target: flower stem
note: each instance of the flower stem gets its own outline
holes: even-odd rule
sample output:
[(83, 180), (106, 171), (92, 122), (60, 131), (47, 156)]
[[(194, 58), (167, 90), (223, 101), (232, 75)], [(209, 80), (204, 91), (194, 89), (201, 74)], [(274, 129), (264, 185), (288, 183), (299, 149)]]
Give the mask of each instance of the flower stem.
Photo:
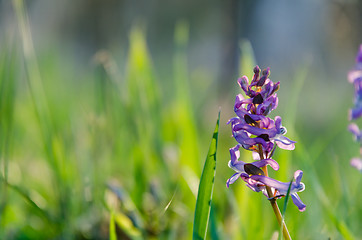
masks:
[[(291, 237), (288, 230), (283, 218), (282, 217), (281, 213), (275, 198), (273, 198), (274, 196), (270, 187), (268, 186), (266, 186), (267, 193), (270, 200), (269, 200), (273, 209), (275, 215), (280, 226), (282, 225), (283, 231), (283, 235), (285, 240), (291, 240)], [(264, 155), (262, 149), (262, 148), (259, 144), (259, 152), (260, 160), (264, 159)], [(268, 174), (267, 166), (263, 166), (262, 169), (266, 177)]]

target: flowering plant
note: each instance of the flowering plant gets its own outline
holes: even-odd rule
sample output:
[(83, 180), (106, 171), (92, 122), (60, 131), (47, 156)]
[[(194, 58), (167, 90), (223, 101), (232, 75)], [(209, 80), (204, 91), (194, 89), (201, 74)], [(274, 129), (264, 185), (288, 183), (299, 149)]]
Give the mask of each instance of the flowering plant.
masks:
[[(306, 207), (297, 194), (305, 189), (305, 185), (301, 181), (303, 173), (301, 170), (297, 170), (294, 175), (295, 181), (291, 183), (284, 183), (268, 177), (267, 164), (274, 170), (278, 170), (280, 165), (272, 158), (276, 148), (277, 147), (288, 150), (294, 150), (296, 143), (285, 136), (287, 132), (286, 128), (282, 126), (282, 119), (279, 115), (273, 119), (269, 118), (268, 114), (277, 108), (278, 104), (277, 92), (280, 86), (280, 82), (274, 83), (269, 79), (270, 68), (263, 70), (263, 72), (257, 65), (254, 69), (253, 79), (249, 82), (248, 78), (244, 76), (238, 79), (238, 83), (245, 95), (238, 94), (235, 101), (234, 110), (237, 116), (230, 119), (228, 122), (231, 126), (233, 136), (238, 143), (235, 147), (230, 148), (231, 159), (227, 165), (236, 172), (227, 181), (227, 188), (238, 179), (242, 179), (250, 189), (256, 192), (261, 192), (269, 198), (280, 225), (282, 222), (282, 218), (275, 199), (288, 195), (289, 192), (294, 203), (300, 211), (304, 211)], [(240, 147), (253, 152), (254, 161), (249, 163), (239, 160), (240, 156)], [(284, 223), (283, 228), (283, 234), (286, 239), (291, 239)]]
[[(355, 66), (348, 74), (348, 78), (349, 82), (353, 84), (355, 92), (354, 101), (354, 106), (349, 112), (349, 120), (356, 120), (362, 116), (362, 44), (361, 44), (358, 52), (356, 58), (356, 62)], [(348, 127), (349, 131), (354, 135), (356, 141), (362, 145), (362, 134), (358, 126), (354, 123), (350, 123)], [(362, 160), (359, 158), (352, 158), (350, 164), (361, 172), (362, 172)], [(360, 151), (362, 154), (362, 146)]]

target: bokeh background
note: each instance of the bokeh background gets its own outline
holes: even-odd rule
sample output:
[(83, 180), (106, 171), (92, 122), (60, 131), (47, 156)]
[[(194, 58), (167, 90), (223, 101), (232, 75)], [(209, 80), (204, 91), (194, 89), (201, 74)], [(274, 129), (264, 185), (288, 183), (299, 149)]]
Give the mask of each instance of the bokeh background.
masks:
[[(242, 75), (251, 76), (254, 64), (271, 68), (271, 80), (280, 81), (279, 106), (272, 114), (281, 116), (290, 138), (298, 142), (293, 152), (279, 150), (274, 157), (282, 168), (271, 176), (288, 182), (296, 169), (303, 169), (306, 190), (299, 195), (308, 206), (302, 214), (290, 203), (286, 212), (286, 222), (294, 239), (358, 239), (362, 237), (361, 227), (362, 215), (360, 186), (361, 174), (349, 165), (350, 158), (359, 155), (359, 146), (348, 131), (348, 109), (353, 106), (353, 86), (347, 82), (347, 72), (352, 68), (359, 45), (362, 41), (362, 2), (357, 0), (323, 1), (184, 1), (126, 1), (106, 0), (52, 1), (44, 0), (0, 1), (0, 167), (1, 173), (0, 196), (0, 239), (109, 239), (114, 231), (119, 239), (191, 239), (194, 210), (199, 179), (219, 109), (221, 114), (216, 176), (208, 235), (208, 239), (276, 239), (278, 227), (268, 202), (263, 195), (252, 192), (240, 181), (227, 189), (224, 182), (234, 173), (226, 166), (229, 159), (228, 149), (236, 144), (226, 123), (233, 115), (233, 101), (240, 90), (235, 80)], [(246, 161), (253, 160), (246, 150), (241, 156)]]

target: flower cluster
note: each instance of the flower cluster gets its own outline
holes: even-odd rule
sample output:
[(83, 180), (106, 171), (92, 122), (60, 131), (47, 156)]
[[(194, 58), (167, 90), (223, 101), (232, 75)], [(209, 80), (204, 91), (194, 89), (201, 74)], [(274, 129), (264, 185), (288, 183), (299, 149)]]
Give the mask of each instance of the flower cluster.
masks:
[[(288, 191), (290, 183), (284, 183), (270, 178), (263, 170), (268, 165), (275, 170), (279, 170), (279, 165), (272, 157), (276, 147), (288, 150), (294, 150), (295, 146), (295, 142), (284, 136), (287, 132), (286, 128), (282, 126), (282, 120), (280, 116), (276, 116), (273, 120), (267, 116), (270, 112), (277, 108), (278, 104), (277, 92), (280, 86), (280, 82), (274, 83), (269, 79), (270, 69), (268, 68), (262, 71), (257, 65), (254, 69), (254, 76), (250, 83), (246, 75), (238, 79), (238, 83), (245, 95), (240, 94), (236, 96), (234, 111), (237, 116), (228, 121), (232, 129), (232, 135), (238, 143), (235, 147), (230, 148), (231, 159), (228, 164), (236, 173), (227, 180), (227, 187), (238, 179), (242, 179), (250, 189), (256, 192), (262, 192), (270, 199), (279, 198), (286, 195)], [(306, 206), (300, 199), (297, 193), (303, 191), (305, 187), (301, 180), (303, 172), (299, 169), (294, 175), (295, 180), (291, 185), (290, 194), (293, 201), (300, 211), (304, 211)], [(252, 151), (255, 162), (247, 163), (239, 160), (240, 156), (239, 147)], [(268, 195), (267, 188), (271, 189), (273, 196)]]
[[(362, 116), (362, 44), (361, 44), (356, 58), (356, 62), (355, 66), (348, 74), (348, 78), (349, 82), (353, 84), (355, 91), (354, 102), (354, 106), (349, 112), (349, 120), (356, 120)], [(359, 128), (355, 123), (351, 123), (348, 128), (351, 133), (355, 136), (356, 141), (360, 143), (361, 147), (360, 151), (362, 155), (362, 134)], [(351, 165), (356, 168), (362, 173), (362, 160), (358, 158), (353, 158), (351, 161)]]

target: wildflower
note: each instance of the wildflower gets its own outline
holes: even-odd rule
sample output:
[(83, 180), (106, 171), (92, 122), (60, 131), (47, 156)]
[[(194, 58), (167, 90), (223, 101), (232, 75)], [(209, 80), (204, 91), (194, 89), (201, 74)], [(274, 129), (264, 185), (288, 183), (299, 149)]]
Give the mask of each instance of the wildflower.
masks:
[(240, 87), (244, 92), (247, 98), (240, 94), (236, 96), (234, 108), (237, 117), (233, 118), (228, 121), (229, 125), (231, 122), (233, 136), (243, 148), (257, 152), (259, 151), (259, 144), (262, 148), (263, 152), (267, 155), (273, 150), (274, 144), (283, 149), (292, 150), (295, 148), (294, 143), (296, 143), (283, 135), (287, 132), (286, 128), (281, 125), (281, 117), (278, 116), (273, 120), (266, 116), (278, 106), (278, 98), (276, 93), (279, 89), (281, 82), (273, 83), (268, 77), (270, 73), (270, 68), (265, 69), (262, 73), (259, 67), (257, 65), (254, 69), (254, 76), (250, 83), (247, 77), (245, 75), (237, 80)]
[(356, 119), (362, 116), (362, 45), (361, 43), (359, 50), (358, 54), (357, 54), (355, 67), (348, 73), (348, 81), (354, 85), (355, 92), (354, 103), (354, 108), (351, 109), (349, 113), (349, 119), (352, 120)]
[[(262, 72), (257, 65), (254, 69), (253, 79), (249, 82), (248, 78), (244, 76), (238, 79), (238, 83), (245, 95), (239, 94), (235, 98), (234, 111), (237, 116), (232, 118), (226, 123), (231, 125), (232, 135), (238, 143), (235, 147), (230, 148), (230, 153), (231, 159), (227, 165), (236, 172), (226, 182), (227, 187), (238, 179), (242, 179), (250, 189), (256, 192), (261, 192), (270, 199), (279, 198), (287, 194), (289, 183), (283, 183), (268, 177), (266, 165), (268, 165), (275, 170), (279, 170), (279, 165), (272, 157), (276, 147), (288, 150), (294, 150), (296, 142), (284, 136), (287, 132), (286, 128), (282, 125), (282, 119), (279, 115), (272, 119), (267, 116), (270, 112), (276, 109), (278, 105), (278, 101), (277, 92), (280, 86), (280, 82), (274, 83), (269, 79), (270, 69), (268, 68)], [(295, 174), (295, 183), (293, 181), (290, 193), (294, 203), (297, 205), (300, 211), (304, 211), (306, 206), (300, 199), (297, 193), (303, 191), (305, 187), (301, 180), (303, 172), (299, 169)], [(240, 156), (240, 147), (253, 152), (253, 157), (256, 161), (249, 163), (239, 160)]]
[[(247, 173), (248, 169), (252, 165), (259, 169), (264, 166), (269, 165), (275, 170), (279, 170), (279, 166), (278, 164), (275, 160), (271, 159), (265, 159), (253, 162), (254, 163), (248, 163), (250, 164), (238, 160), (240, 157), (240, 151), (239, 153), (240, 144), (237, 144), (237, 145), (229, 150), (230, 152), (231, 159), (228, 164), (228, 166), (236, 172), (236, 173), (229, 178), (227, 182), (227, 188), (231, 184), (235, 182), (238, 178), (242, 176), (242, 178), (248, 185), (249, 174)], [(246, 169), (245, 167), (246, 164)]]
[(352, 123), (348, 126), (349, 131), (354, 135), (356, 141), (361, 143), (362, 138), (362, 134), (358, 126), (356, 125), (358, 124)]
[(354, 69), (351, 70), (348, 74), (348, 79), (350, 83), (354, 83), (356, 80), (361, 79), (362, 75), (362, 44), (361, 44), (355, 60), (356, 63)]
[(358, 170), (362, 173), (362, 160), (358, 158), (352, 158), (350, 162), (351, 166), (352, 166)]
[[(349, 119), (354, 120), (360, 118), (362, 115), (362, 44), (361, 44), (358, 52), (356, 58), (356, 62), (355, 66), (348, 74), (348, 81), (354, 85), (354, 93), (355, 91), (354, 100), (354, 106), (349, 112)], [(348, 127), (349, 131), (354, 135), (356, 141), (362, 145), (362, 134), (359, 128), (355, 123), (351, 123)], [(350, 162), (351, 165), (361, 172), (362, 172), (362, 160), (358, 158), (353, 158)], [(362, 148), (360, 148), (361, 153)]]
[[(278, 198), (282, 196), (286, 196), (289, 188), (290, 183), (286, 183), (278, 181), (268, 177), (260, 175), (252, 175), (250, 178), (254, 180), (262, 183), (274, 189), (274, 196), (272, 197)], [(304, 191), (305, 187), (304, 183), (301, 182), (302, 174), (303, 176), (303, 171), (299, 170), (298, 170), (294, 173), (294, 177), (295, 181), (291, 183), (290, 194), (294, 204), (298, 207), (299, 211), (304, 211), (306, 207), (306, 205), (302, 202), (297, 193), (298, 192)]]
[(234, 123), (232, 129), (236, 133), (241, 130), (252, 135), (258, 136), (258, 137), (263, 139), (267, 142), (273, 142), (271, 143), (277, 142), (276, 143), (280, 148), (288, 150), (294, 150), (295, 146), (294, 145), (295, 141), (293, 141), (283, 135), (287, 132), (286, 128), (281, 125), (281, 117), (277, 116), (275, 120), (265, 117), (259, 116), (259, 122), (255, 121), (256, 117), (253, 118), (246, 114), (245, 114), (244, 119), (249, 119), (251, 120), (241, 121), (234, 120)]

